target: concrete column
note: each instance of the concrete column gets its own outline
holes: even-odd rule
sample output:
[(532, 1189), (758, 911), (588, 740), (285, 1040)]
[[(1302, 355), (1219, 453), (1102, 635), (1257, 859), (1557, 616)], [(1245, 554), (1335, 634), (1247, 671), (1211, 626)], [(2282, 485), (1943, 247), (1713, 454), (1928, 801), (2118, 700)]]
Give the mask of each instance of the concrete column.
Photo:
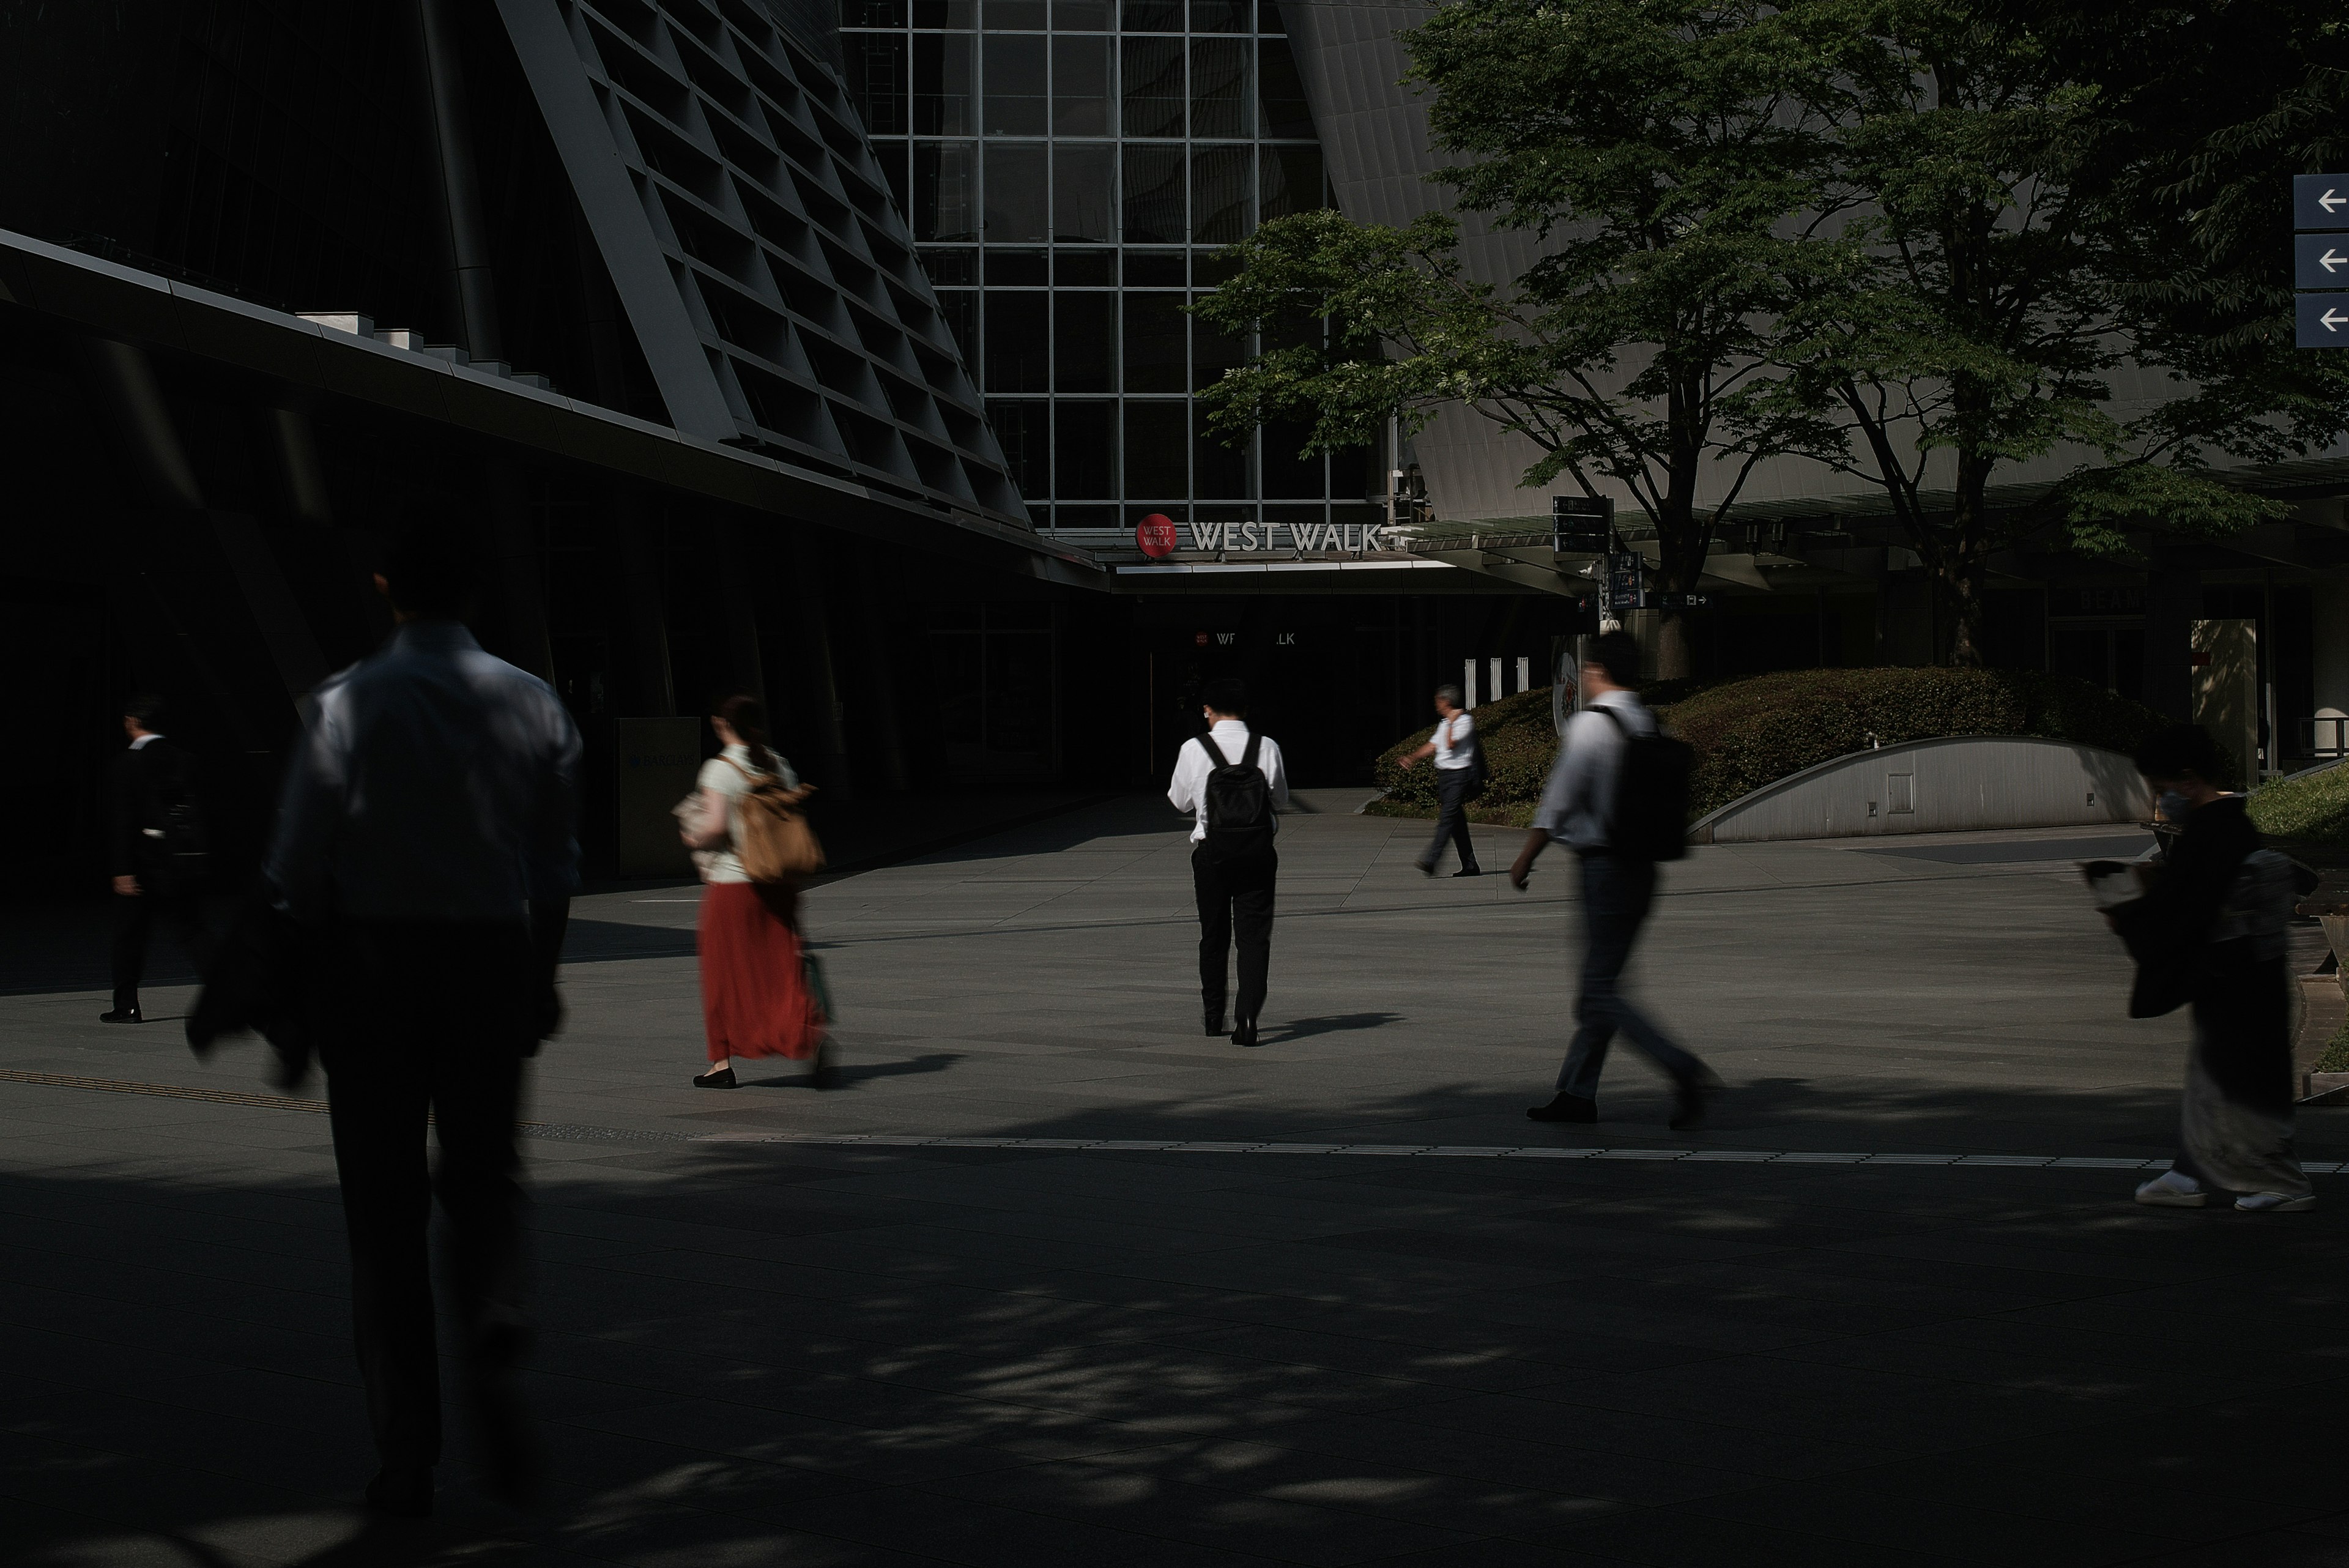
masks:
[(798, 626), (799, 685), (808, 704), (817, 752), (811, 761), (815, 780), (840, 800), (853, 799), (854, 782), (829, 630), (828, 598), (822, 551), (812, 540), (802, 537), (793, 540), (792, 574)]
[(492, 506), (490, 541), (493, 566), (489, 589), (496, 595), (496, 654), (512, 663), (552, 683), (556, 676), (541, 583), (541, 564), (526, 476), (512, 465), (500, 462), (491, 469)]
[(721, 514), (713, 520), (716, 539), (721, 607), (730, 682), (734, 689), (756, 697), (772, 711), (764, 670), (762, 645), (757, 613), (759, 597), (740, 522), (730, 514)]
[(615, 500), (611, 520), (612, 564), (616, 576), (614, 586), (621, 614), (621, 711), (630, 716), (667, 717), (677, 713), (674, 680), (666, 620), (665, 579), (660, 548), (662, 522), (656, 505), (645, 497), (624, 493)]
[(864, 682), (869, 694), (863, 717), (864, 753), (885, 791), (902, 794), (910, 787), (893, 671), (893, 652), (885, 614), (886, 588), (878, 551), (868, 549), (861, 553), (862, 612), (859, 617)]
[(450, 283), (471, 358), (478, 360), (503, 359), (486, 224), (482, 213), (468, 120), (453, 0), (418, 0), (417, 7), (423, 63), (437, 154), (437, 171), (450, 246)]
[(2191, 722), (2193, 709), (2192, 623), (2200, 614), (2199, 568), (2183, 562), (2175, 552), (2158, 548), (2147, 569), (2145, 598), (2143, 699), (2147, 704), (2178, 722)]
[[(2349, 716), (2349, 580), (2335, 576), (2323, 579), (2312, 584), (2313, 634), (2313, 712), (2319, 717)], [(2317, 755), (2338, 754), (2349, 725), (2318, 724), (2315, 738)], [(2281, 715), (2282, 722), (2289, 723), (2299, 715)]]

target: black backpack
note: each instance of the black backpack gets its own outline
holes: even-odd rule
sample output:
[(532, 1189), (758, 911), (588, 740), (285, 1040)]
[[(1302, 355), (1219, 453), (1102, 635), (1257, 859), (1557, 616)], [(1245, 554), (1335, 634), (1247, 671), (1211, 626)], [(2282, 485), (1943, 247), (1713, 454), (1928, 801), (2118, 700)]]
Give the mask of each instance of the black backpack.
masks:
[(1653, 862), (1676, 860), (1685, 857), (1693, 749), (1684, 742), (1660, 732), (1645, 735), (1635, 733), (1619, 713), (1605, 705), (1594, 705), (1614, 722), (1625, 743), (1617, 778), (1613, 818), (1609, 825), (1610, 846), (1620, 854)]
[(1274, 816), (1268, 780), (1257, 763), (1261, 736), (1251, 731), (1238, 762), (1231, 763), (1210, 734), (1197, 737), (1214, 764), (1204, 787), (1206, 832), (1205, 843), (1211, 859), (1225, 861), (1243, 859), (1270, 850), (1274, 830)]

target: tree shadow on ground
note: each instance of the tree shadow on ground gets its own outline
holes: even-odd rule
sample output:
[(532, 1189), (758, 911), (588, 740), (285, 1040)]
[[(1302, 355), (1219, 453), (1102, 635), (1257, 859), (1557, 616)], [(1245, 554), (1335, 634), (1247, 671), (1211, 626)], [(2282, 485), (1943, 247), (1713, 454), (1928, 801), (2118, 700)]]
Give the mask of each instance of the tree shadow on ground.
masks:
[[(226, 1137), (208, 1152), (0, 1176), (0, 1245), (21, 1267), (0, 1300), (20, 1369), (10, 1400), (11, 1533), (30, 1565), (233, 1562), (345, 1568), (508, 1561), (848, 1563), (1295, 1560), (1674, 1560), (1821, 1561), (1850, 1552), (1805, 1526), (1822, 1518), (1890, 1553), (1929, 1538), (1950, 1561), (2013, 1560), (1993, 1535), (2068, 1562), (2185, 1549), (2328, 1512), (2333, 1431), (2349, 1358), (2349, 1206), (2278, 1220), (2136, 1209), (2125, 1172), (655, 1142), (533, 1162), (540, 1344), (532, 1381), (556, 1478), (546, 1512), (524, 1524), (477, 1500), (459, 1411), (440, 1522), (364, 1532), (347, 1504), (372, 1465), (347, 1345), (340, 1222), (331, 1173), (251, 1175)], [(1996, 1148), (2069, 1121), (2062, 1153), (2168, 1117), (2158, 1092), (1837, 1089), (1790, 1079), (1750, 1086), (1757, 1116), (1866, 1148), (1950, 1138)], [(1301, 1129), (1205, 1106), (1006, 1118), (1003, 1137), (1237, 1139)], [(1487, 1085), (1449, 1085), (1381, 1100), (1348, 1124), (1388, 1140), (1520, 1101)], [(1658, 1142), (1653, 1127), (1540, 1129), (1516, 1119), (1516, 1143)], [(1951, 1491), (1997, 1507), (1951, 1511)]]
[(807, 1070), (775, 1077), (740, 1080), (744, 1088), (778, 1088), (827, 1092), (861, 1087), (869, 1083), (905, 1075), (931, 1074), (946, 1071), (966, 1059), (967, 1053), (936, 1052), (904, 1060), (864, 1064), (844, 1064), (834, 1069), (833, 1081), (828, 1085), (819, 1083), (813, 1075), (812, 1063)]

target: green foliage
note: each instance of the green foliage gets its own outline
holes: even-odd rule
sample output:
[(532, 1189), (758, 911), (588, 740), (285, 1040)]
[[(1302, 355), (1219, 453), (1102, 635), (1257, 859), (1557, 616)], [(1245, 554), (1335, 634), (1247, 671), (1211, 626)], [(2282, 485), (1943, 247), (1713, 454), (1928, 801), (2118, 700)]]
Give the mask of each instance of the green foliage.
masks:
[(2312, 1070), (2322, 1073), (2349, 1072), (2349, 1022), (2345, 1022), (2330, 1039)]
[(2263, 523), (2289, 519), (2294, 513), (2290, 505), (2222, 483), (2206, 472), (2165, 465), (2133, 464), (2085, 470), (2067, 478), (2053, 495), (2074, 549), (2090, 556), (2111, 557), (2134, 555), (2147, 518), (2162, 518), (2167, 532), (2190, 538), (2220, 539)]
[(2167, 722), (2156, 711), (2075, 678), (2034, 672), (1954, 669), (1889, 669), (1789, 670), (1705, 689), (1663, 711), (1668, 723), (1697, 750), (1699, 760), (1692, 784), (1692, 809), (1701, 815), (1752, 791), (1806, 768), (1870, 746), (1953, 735), (2039, 735), (2128, 753)]
[[(2075, 678), (2036, 672), (1889, 668), (1785, 671), (1685, 691), (1657, 692), (1661, 718), (1698, 752), (1691, 806), (1698, 816), (1809, 766), (1881, 743), (1971, 734), (2046, 736), (2127, 753), (2167, 722), (2158, 712)], [(1557, 750), (1547, 688), (1481, 706), (1475, 711), (1494, 777), (1481, 803), (1493, 820), (1521, 820), (1539, 796)], [(1432, 725), (1381, 754), (1373, 776), (1397, 810), (1429, 815), (1435, 810), (1434, 783), (1425, 763), (1406, 772), (1398, 763), (1433, 733)]]
[(2251, 796), (2248, 810), (2253, 823), (2262, 835), (2278, 839), (2349, 846), (2349, 766), (2340, 766), (2302, 777), (2268, 783)]

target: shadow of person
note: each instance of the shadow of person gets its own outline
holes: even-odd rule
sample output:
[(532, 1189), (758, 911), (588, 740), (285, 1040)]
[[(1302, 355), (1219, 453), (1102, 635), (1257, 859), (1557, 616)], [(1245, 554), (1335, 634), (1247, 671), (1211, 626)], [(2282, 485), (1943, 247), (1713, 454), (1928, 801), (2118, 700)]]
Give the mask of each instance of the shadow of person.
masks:
[(1325, 1033), (1363, 1031), (1401, 1021), (1404, 1015), (1391, 1012), (1363, 1012), (1290, 1020), (1279, 1026), (1279, 1033), (1268, 1038), (1260, 1038), (1258, 1044), (1287, 1043)]
[[(942, 1052), (926, 1054), (909, 1060), (835, 1067), (833, 1080), (828, 1086), (830, 1092), (857, 1086), (868, 1081), (945, 1071), (965, 1059), (964, 1053)], [(811, 1070), (788, 1075), (755, 1080), (743, 1080), (744, 1086), (807, 1089), (826, 1088)]]

